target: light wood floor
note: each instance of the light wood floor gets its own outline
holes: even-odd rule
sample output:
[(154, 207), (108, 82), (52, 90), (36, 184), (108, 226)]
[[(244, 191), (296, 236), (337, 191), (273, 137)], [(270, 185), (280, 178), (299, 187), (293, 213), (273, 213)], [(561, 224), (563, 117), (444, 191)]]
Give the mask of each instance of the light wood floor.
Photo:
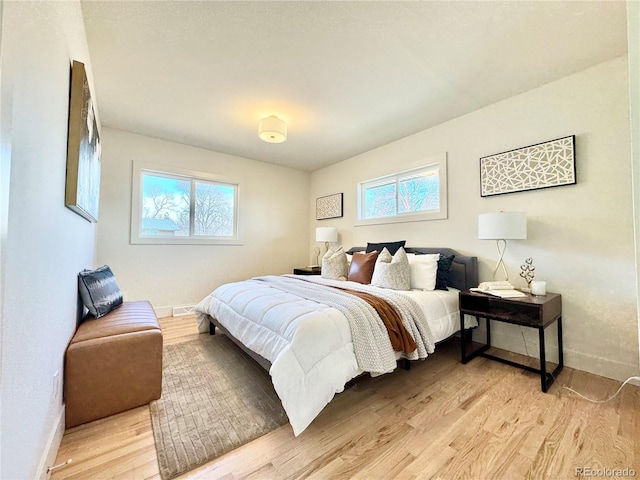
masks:
[[(635, 469), (635, 476), (640, 476), (640, 388), (627, 385), (617, 398), (606, 404), (595, 404), (580, 399), (561, 387), (568, 386), (594, 398), (606, 398), (618, 389), (619, 383), (566, 367), (547, 395), (540, 391), (539, 376), (480, 357), (465, 365), (460, 364), (457, 340), (452, 340), (442, 345), (427, 361), (413, 364), (410, 371), (398, 370), (392, 374), (363, 380), (335, 398), (305, 432), (295, 438), (290, 427), (286, 425), (183, 476), (190, 479), (233, 479), (242, 478), (279, 479), (379, 479), (402, 478), (543, 479), (576, 478), (576, 468)], [(73, 457), (73, 463), (54, 473), (53, 479), (159, 479), (148, 406), (67, 430), (56, 463)], [(194, 317), (160, 319), (166, 344), (194, 339), (197, 335)]]

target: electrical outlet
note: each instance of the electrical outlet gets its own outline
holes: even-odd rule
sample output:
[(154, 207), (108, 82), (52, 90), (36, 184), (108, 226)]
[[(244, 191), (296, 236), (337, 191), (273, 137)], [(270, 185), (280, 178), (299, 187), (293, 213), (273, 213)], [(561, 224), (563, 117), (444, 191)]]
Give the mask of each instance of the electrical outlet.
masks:
[(55, 400), (59, 400), (61, 391), (59, 370), (58, 370), (54, 373), (53, 378), (53, 395)]

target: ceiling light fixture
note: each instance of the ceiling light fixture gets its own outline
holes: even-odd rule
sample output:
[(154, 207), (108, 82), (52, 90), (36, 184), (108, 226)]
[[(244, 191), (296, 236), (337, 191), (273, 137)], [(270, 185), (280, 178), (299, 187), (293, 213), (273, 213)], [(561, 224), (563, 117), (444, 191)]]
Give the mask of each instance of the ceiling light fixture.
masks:
[(266, 142), (273, 143), (283, 143), (287, 138), (287, 127), (286, 123), (275, 115), (271, 115), (271, 116), (264, 118), (259, 121), (259, 125), (258, 132), (260, 139)]

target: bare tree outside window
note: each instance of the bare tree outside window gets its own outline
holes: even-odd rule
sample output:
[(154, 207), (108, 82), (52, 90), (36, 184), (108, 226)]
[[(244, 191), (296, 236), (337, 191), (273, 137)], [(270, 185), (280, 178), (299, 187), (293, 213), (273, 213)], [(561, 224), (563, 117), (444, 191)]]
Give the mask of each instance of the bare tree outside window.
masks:
[(196, 184), (194, 224), (195, 235), (222, 236), (229, 236), (233, 235), (234, 192), (232, 187), (200, 182)]
[[(156, 175), (144, 172), (143, 176), (142, 201), (142, 235), (198, 236), (215, 237), (233, 237), (235, 232), (235, 217), (236, 185), (210, 182), (197, 179), (186, 179), (178, 178), (167, 175)], [(149, 220), (170, 220), (176, 227), (175, 232), (167, 226), (167, 222), (162, 224)], [(145, 225), (149, 226), (146, 234)]]
[(398, 213), (408, 213), (424, 211), (438, 208), (439, 202), (439, 181), (437, 172), (426, 175), (417, 175), (401, 179), (398, 184), (399, 189), (398, 202)]
[(417, 213), (427, 213), (439, 210), (441, 205), (440, 178), (440, 167), (436, 164), (415, 169), (360, 183), (361, 195), (361, 219), (379, 219)]
[(377, 218), (395, 215), (396, 213), (396, 187), (395, 183), (376, 186), (367, 189), (365, 193), (365, 218)]
[[(184, 208), (188, 209), (189, 198), (186, 199), (186, 205), (183, 204), (185, 199), (174, 195), (170, 192), (157, 185), (153, 185), (145, 190), (145, 201), (143, 205), (143, 218), (169, 218), (179, 212)], [(180, 182), (185, 184), (188, 189), (188, 182)]]

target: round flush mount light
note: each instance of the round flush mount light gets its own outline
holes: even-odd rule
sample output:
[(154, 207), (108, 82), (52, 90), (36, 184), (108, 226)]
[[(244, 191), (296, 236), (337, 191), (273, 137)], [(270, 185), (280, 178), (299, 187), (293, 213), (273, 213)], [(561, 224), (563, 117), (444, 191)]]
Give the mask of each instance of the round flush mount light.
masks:
[(283, 143), (287, 138), (287, 126), (285, 122), (273, 114), (272, 116), (264, 118), (259, 121), (258, 135), (263, 141), (271, 143)]

